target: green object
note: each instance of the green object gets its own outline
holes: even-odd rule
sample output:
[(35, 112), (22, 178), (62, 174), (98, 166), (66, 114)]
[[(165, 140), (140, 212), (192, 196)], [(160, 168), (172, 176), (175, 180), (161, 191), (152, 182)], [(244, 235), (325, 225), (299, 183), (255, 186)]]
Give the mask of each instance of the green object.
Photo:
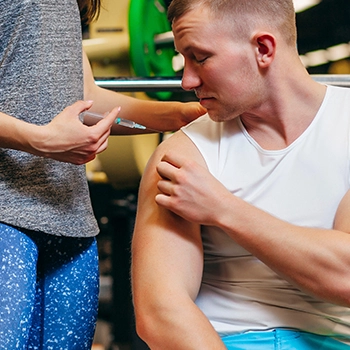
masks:
[[(161, 34), (166, 33), (171, 31), (171, 27), (167, 17), (167, 8), (163, 0), (130, 0), (129, 15), (129, 20), (130, 56), (131, 64), (136, 75), (140, 77), (168, 77), (175, 76), (175, 72), (172, 65), (172, 60), (175, 54), (176, 54), (173, 43), (165, 45), (157, 45), (155, 42), (155, 36)], [(167, 100), (171, 98), (172, 92), (147, 92), (150, 97), (162, 100)]]

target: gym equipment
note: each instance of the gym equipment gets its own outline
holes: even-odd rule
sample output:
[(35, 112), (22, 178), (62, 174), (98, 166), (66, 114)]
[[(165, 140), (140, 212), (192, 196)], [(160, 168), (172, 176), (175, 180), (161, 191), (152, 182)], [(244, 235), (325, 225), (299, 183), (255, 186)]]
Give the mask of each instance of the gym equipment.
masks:
[[(150, 78), (122, 77), (111, 79), (97, 79), (96, 84), (101, 87), (116, 91), (130, 92), (143, 91), (149, 92), (158, 91), (165, 91), (184, 92), (181, 86), (181, 77), (181, 76), (165, 78), (159, 77)], [(317, 75), (315, 74), (311, 76), (315, 81), (326, 84), (350, 88), (350, 74), (335, 74)]]
[[(130, 58), (131, 64), (136, 75), (140, 77), (155, 77), (159, 76), (168, 77), (176, 76), (172, 63), (173, 58), (176, 54), (173, 43), (170, 23), (167, 19), (167, 7), (163, 0), (130, 0), (129, 15), (128, 19), (129, 25), (130, 51)], [(158, 92), (146, 92), (150, 97), (162, 100), (169, 100), (173, 92), (167, 91), (160, 91)]]

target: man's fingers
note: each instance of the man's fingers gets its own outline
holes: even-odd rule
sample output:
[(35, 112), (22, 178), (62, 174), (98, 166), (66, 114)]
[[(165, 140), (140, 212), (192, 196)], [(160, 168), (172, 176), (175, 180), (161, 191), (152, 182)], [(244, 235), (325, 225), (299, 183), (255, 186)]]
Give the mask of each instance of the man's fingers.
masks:
[(166, 162), (172, 165), (177, 168), (179, 168), (184, 164), (186, 160), (185, 159), (182, 155), (175, 152), (172, 152), (170, 149), (163, 157), (161, 161)]
[(155, 200), (157, 204), (165, 208), (170, 209), (171, 204), (170, 197), (163, 194), (158, 194), (155, 196)]
[(172, 194), (172, 190), (173, 184), (168, 180), (159, 180), (157, 184), (157, 189), (158, 187), (159, 191), (166, 195), (170, 195)]
[(159, 175), (164, 179), (173, 180), (174, 178), (174, 172), (178, 169), (167, 161), (161, 161), (157, 166), (156, 168)]

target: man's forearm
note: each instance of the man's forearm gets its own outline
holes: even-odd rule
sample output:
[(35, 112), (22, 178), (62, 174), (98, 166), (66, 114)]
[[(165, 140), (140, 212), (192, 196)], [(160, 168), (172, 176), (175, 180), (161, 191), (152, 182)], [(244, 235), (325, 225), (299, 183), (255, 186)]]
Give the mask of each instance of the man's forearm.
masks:
[(305, 291), (317, 297), (329, 302), (350, 306), (350, 237), (348, 233), (337, 230), (329, 230), (296, 226), (283, 221), (259, 209), (254, 207), (240, 199), (232, 196), (230, 200), (231, 204), (226, 202), (226, 210), (219, 212), (217, 225), (222, 229), (239, 244), (282, 276)]

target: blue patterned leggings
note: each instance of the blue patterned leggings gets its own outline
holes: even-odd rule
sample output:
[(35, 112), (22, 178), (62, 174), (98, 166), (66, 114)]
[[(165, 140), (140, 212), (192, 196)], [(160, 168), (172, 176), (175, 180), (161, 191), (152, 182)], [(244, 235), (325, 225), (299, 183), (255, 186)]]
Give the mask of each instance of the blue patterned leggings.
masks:
[(97, 316), (99, 282), (98, 277), (98, 263), (97, 246), (95, 238), (78, 238), (58, 237), (37, 232), (20, 230), (0, 223), (0, 349), (59, 349), (80, 350), (91, 349)]

